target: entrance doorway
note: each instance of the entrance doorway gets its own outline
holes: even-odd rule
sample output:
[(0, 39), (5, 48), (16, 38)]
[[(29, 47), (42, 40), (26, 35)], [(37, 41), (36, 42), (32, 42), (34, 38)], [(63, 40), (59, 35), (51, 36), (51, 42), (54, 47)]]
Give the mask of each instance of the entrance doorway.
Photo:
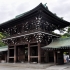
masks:
[[(25, 45), (18, 45), (16, 46), (16, 49), (14, 49), (15, 46), (9, 46), (9, 56), (8, 59), (9, 59), (9, 62), (14, 62), (14, 60), (16, 60), (16, 62), (28, 62), (28, 44)], [(15, 56), (17, 57), (15, 58)], [(16, 53), (15, 52), (16, 51)], [(16, 55), (15, 55), (16, 54)]]
[(30, 46), (30, 61), (36, 63), (38, 63), (38, 44), (36, 43), (31, 43)]
[(28, 45), (20, 45), (16, 46), (17, 51), (16, 49), (17, 62), (28, 62)]
[(50, 51), (49, 54), (49, 62), (54, 62), (54, 55), (53, 51)]

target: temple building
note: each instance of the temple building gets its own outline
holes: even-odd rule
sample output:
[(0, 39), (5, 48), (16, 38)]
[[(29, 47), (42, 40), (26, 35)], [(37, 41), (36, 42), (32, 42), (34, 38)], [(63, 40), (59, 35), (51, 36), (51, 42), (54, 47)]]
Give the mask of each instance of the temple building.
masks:
[(3, 46), (1, 47), (0, 45), (0, 63), (8, 62), (7, 61), (7, 56), (8, 46)]
[[(8, 35), (7, 37), (3, 39), (3, 42), (7, 44), (8, 46), (7, 58), (7, 62), (27, 62), (31, 63), (29, 62), (45, 63), (50, 62), (55, 62), (56, 64), (56, 58), (55, 54), (56, 56), (55, 50), (58, 51), (60, 51), (55, 49), (57, 48), (52, 48), (52, 47), (48, 49), (49, 48), (41, 48), (48, 45), (54, 40), (52, 39), (60, 38), (60, 35), (53, 33), (53, 31), (57, 29), (61, 29), (65, 27), (70, 25), (70, 23), (58, 17), (50, 11), (49, 11), (48, 7), (44, 6), (41, 2), (38, 6), (31, 10), (15, 17), (14, 19), (8, 21), (1, 24), (0, 25), (0, 32), (3, 32)], [(63, 58), (62, 55), (58, 55), (62, 58)]]
[[(54, 63), (57, 64), (63, 64), (69, 62), (70, 62), (69, 58), (70, 60), (70, 37), (66, 37), (68, 38), (61, 38), (53, 39), (53, 40), (49, 45), (42, 47), (48, 54), (50, 51), (53, 51)], [(67, 54), (64, 54), (65, 51)], [(48, 58), (48, 57), (47, 56), (47, 58)], [(65, 57), (67, 58), (64, 58)], [(49, 60), (48, 59), (48, 61), (49, 61)]]

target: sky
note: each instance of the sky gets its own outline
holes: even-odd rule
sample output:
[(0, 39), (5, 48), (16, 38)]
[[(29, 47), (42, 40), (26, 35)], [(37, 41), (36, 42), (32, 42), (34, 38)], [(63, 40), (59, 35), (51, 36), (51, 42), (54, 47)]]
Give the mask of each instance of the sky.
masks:
[(62, 17), (63, 17), (63, 19), (70, 22), (70, 0), (0, 0), (0, 23), (2, 23), (9, 20), (13, 18), (15, 18), (15, 16), (16, 16), (29, 10), (30, 10), (35, 7), (40, 3), (42, 2), (43, 4), (47, 3), (47, 5), (50, 11), (57, 14), (57, 16)]
[(63, 19), (69, 22), (70, 22), (70, 0), (0, 0), (0, 23), (6, 22), (7, 21), (13, 18), (15, 18), (15, 16), (16, 16), (23, 13), (32, 9), (42, 2), (43, 4), (47, 3), (48, 8), (52, 13), (56, 13), (58, 15), (56, 16), (63, 17)]

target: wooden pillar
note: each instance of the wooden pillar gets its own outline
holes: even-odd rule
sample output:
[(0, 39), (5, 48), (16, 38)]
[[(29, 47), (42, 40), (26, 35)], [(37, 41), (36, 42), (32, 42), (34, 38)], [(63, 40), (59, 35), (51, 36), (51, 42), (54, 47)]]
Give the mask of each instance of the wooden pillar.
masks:
[(7, 53), (6, 55), (7, 51), (5, 54), (5, 62), (7, 62)]
[(56, 52), (54, 50), (54, 63), (55, 65), (57, 60), (56, 56)]
[(25, 60), (25, 47), (23, 46), (22, 54), (23, 52), (22, 56), (24, 57), (22, 57), (23, 63)]
[(9, 50), (9, 46), (8, 45), (7, 57), (7, 62), (9, 62), (9, 54), (10, 54)]
[(40, 41), (38, 44), (38, 63), (41, 63), (41, 50)]
[(57, 64), (64, 64), (63, 52), (61, 51), (57, 51)]
[(70, 57), (70, 49), (69, 51), (69, 59)]
[(14, 46), (14, 64), (16, 61), (16, 46)]
[(30, 62), (30, 43), (28, 43), (28, 62)]
[(0, 57), (0, 64), (1, 62), (1, 55)]
[(49, 54), (48, 53), (50, 52), (46, 51), (45, 52), (44, 57), (46, 58), (44, 60), (47, 64), (49, 61)]

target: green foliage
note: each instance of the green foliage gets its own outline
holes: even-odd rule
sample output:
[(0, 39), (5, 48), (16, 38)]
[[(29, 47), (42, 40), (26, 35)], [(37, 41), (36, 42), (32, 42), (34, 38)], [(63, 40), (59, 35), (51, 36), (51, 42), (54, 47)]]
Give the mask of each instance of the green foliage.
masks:
[(0, 33), (0, 41), (3, 37), (3, 36), (1, 32)]
[(1, 46), (5, 46), (5, 45), (2, 41), (2, 39), (6, 37), (6, 35), (4, 33), (0, 32), (0, 48)]
[[(65, 28), (63, 28), (61, 30), (59, 30), (60, 31), (60, 33), (64, 33), (62, 36), (61, 36), (62, 38), (67, 38), (67, 37), (70, 37), (70, 26), (65, 29)], [(64, 32), (65, 32), (65, 33)]]
[(70, 33), (70, 27), (68, 27), (67, 33)]
[(66, 52), (63, 53), (66, 54)]
[(64, 36), (70, 37), (70, 34), (66, 33), (65, 32)]
[(7, 45), (5, 44), (1, 41), (0, 42), (0, 47)]
[(67, 36), (63, 36), (62, 34), (61, 38), (67, 38)]
[(62, 33), (63, 33), (67, 30), (64, 28), (62, 28), (59, 30), (61, 34)]

